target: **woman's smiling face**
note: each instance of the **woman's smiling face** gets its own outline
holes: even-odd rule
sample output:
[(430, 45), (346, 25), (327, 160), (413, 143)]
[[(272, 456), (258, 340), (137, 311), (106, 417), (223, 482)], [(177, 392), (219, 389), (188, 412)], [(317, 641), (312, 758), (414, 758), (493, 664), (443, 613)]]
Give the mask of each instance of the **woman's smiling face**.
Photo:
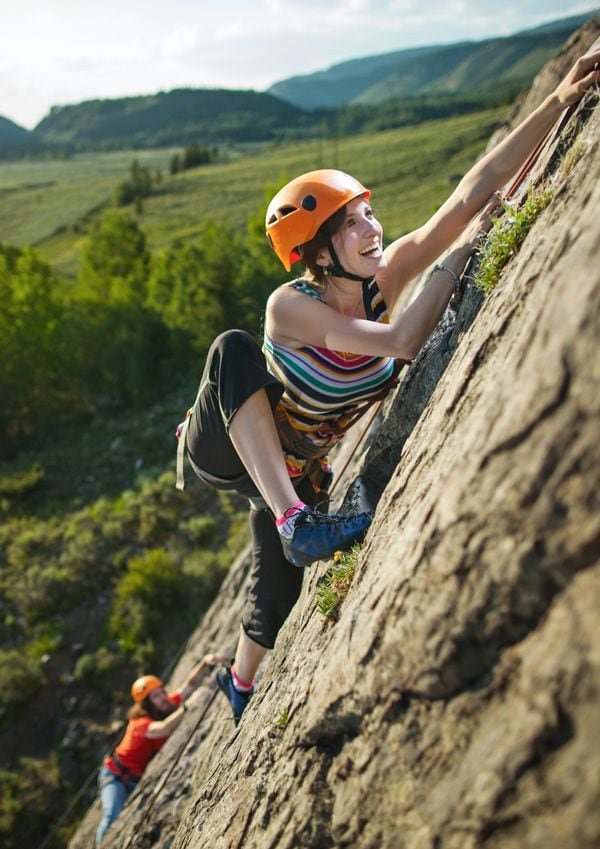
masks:
[(332, 237), (332, 242), (342, 267), (347, 271), (366, 277), (372, 276), (386, 264), (383, 254), (382, 237), (382, 226), (375, 217), (369, 201), (363, 197), (353, 199), (347, 204), (345, 217), (342, 226)]

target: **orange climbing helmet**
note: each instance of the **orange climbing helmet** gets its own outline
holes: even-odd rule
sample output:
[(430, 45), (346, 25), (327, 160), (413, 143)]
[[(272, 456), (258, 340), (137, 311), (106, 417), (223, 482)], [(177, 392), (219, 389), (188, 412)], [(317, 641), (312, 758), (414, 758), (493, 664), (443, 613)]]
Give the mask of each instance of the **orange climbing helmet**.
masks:
[(163, 687), (163, 682), (157, 677), (153, 675), (146, 675), (137, 679), (133, 684), (131, 688), (131, 694), (135, 703), (140, 703), (146, 699), (150, 693), (156, 689)]
[(370, 197), (370, 190), (366, 189), (359, 181), (344, 172), (333, 169), (321, 169), (306, 173), (289, 182), (273, 197), (267, 209), (265, 225), (267, 237), (273, 249), (288, 272), (291, 268), (291, 264), (301, 258), (297, 248), (315, 237), (320, 226), (333, 214), (351, 200), (361, 196)]

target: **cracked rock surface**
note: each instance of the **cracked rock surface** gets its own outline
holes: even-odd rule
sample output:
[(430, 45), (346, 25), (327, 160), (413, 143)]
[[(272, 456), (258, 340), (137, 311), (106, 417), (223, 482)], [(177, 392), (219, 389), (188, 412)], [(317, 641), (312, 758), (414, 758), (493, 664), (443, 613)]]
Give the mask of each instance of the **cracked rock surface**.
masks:
[[(257, 692), (236, 729), (222, 697), (206, 684), (204, 719), (197, 706), (151, 764), (139, 788), (106, 839), (105, 848), (242, 849), (592, 849), (600, 845), (600, 710), (600, 642), (598, 623), (600, 604), (600, 355), (600, 113), (597, 93), (590, 93), (532, 173), (532, 181), (551, 173), (556, 193), (487, 299), (468, 288), (456, 316), (450, 315), (408, 372), (370, 437), (345, 471), (346, 500), (365, 499), (377, 510), (337, 623), (323, 622), (313, 598), (323, 565), (307, 570), (302, 596), (280, 635)], [(209, 645), (235, 646), (247, 563), (242, 555), (179, 665), (172, 683), (176, 686)], [(573, 39), (560, 60), (566, 65), (598, 36), (598, 20)], [(96, 804), (71, 842), (71, 849), (88, 846), (99, 814)], [(549, 91), (556, 73), (554, 66), (533, 85), (537, 98)], [(565, 151), (578, 142), (580, 157), (565, 168)]]

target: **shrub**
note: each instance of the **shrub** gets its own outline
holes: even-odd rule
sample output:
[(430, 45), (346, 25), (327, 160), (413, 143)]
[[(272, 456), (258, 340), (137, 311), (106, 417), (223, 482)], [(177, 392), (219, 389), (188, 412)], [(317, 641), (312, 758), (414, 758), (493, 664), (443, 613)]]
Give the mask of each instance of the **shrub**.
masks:
[(126, 573), (120, 578), (115, 587), (115, 595), (109, 625), (111, 632), (118, 640), (122, 651), (136, 659), (139, 655), (139, 650), (141, 646), (145, 654), (155, 632), (168, 625), (169, 617), (178, 615), (187, 600), (185, 581), (181, 566), (176, 558), (160, 547), (133, 557), (128, 561)]
[(185, 170), (210, 163), (214, 157), (213, 151), (210, 147), (201, 145), (195, 143), (184, 149), (182, 168)]
[(4, 724), (8, 720), (14, 718), (20, 706), (30, 700), (42, 684), (43, 680), (42, 668), (39, 660), (25, 655), (16, 650), (0, 650), (0, 724)]
[(30, 469), (26, 471), (7, 475), (0, 475), (0, 497), (17, 498), (25, 496), (37, 488), (45, 476), (45, 472), (39, 463), (34, 463)]
[(114, 206), (124, 206), (133, 202), (135, 198), (134, 188), (129, 181), (122, 181), (114, 188), (112, 195), (112, 202)]
[(354, 546), (349, 554), (336, 553), (333, 565), (327, 571), (319, 583), (316, 595), (316, 606), (320, 613), (328, 620), (337, 620), (342, 603), (348, 592), (352, 582), (361, 546)]
[(486, 294), (490, 293), (496, 285), (503, 269), (513, 255), (517, 253), (532, 225), (541, 212), (547, 207), (553, 197), (553, 191), (545, 186), (536, 191), (531, 190), (519, 210), (505, 204), (506, 215), (494, 221), (492, 228), (481, 249), (479, 265), (473, 277), (473, 283)]
[[(25, 846), (39, 845), (47, 834), (53, 821), (60, 815), (63, 802), (62, 792), (64, 791), (59, 763), (56, 754), (44, 761), (30, 758), (20, 758), (18, 770), (0, 769), (0, 843), (7, 849), (20, 849)], [(67, 834), (57, 835), (45, 845), (50, 849), (56, 849), (66, 844)]]
[(97, 687), (99, 684), (103, 683), (107, 675), (114, 672), (121, 666), (122, 660), (116, 653), (111, 651), (106, 646), (101, 646), (97, 651), (84, 654), (79, 658), (75, 666), (74, 673), (75, 680), (84, 681), (89, 685)]

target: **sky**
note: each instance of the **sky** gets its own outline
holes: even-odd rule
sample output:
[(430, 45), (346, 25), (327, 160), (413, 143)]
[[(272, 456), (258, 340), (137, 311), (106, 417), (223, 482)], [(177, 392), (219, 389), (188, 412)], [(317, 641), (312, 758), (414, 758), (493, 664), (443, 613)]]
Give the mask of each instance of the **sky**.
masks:
[(507, 35), (548, 21), (596, 9), (600, 3), (563, 0), (507, 0), (498, 2), (467, 0), (219, 0), (16, 0), (0, 0), (0, 115), (32, 129), (52, 107), (91, 99), (143, 94), (180, 87), (266, 90), (271, 84), (291, 76), (322, 70), (340, 61), (422, 45)]

